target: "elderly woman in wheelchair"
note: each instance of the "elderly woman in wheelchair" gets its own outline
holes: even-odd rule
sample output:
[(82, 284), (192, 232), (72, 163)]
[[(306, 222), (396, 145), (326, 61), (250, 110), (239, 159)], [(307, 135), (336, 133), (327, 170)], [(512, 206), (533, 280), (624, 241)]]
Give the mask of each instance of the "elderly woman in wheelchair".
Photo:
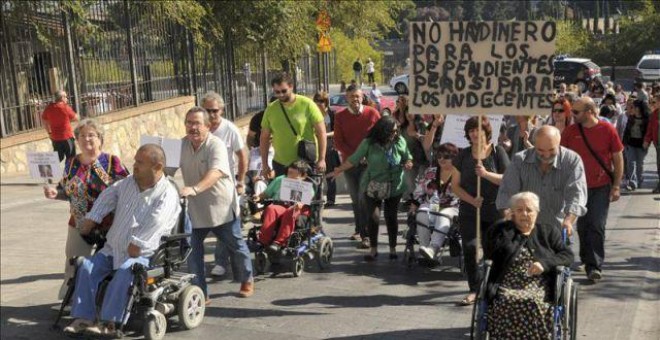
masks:
[(539, 197), (530, 192), (523, 192), (513, 196), (510, 201), (512, 220), (499, 223), (490, 228), (485, 240), (484, 256), (490, 268), (486, 272), (485, 284), (475, 307), (475, 315), (480, 307), (484, 309), (487, 326), (486, 332), (491, 339), (549, 339), (553, 333), (553, 318), (556, 272), (557, 266), (569, 266), (573, 260), (573, 253), (563, 239), (560, 230), (552, 226), (537, 224), (536, 220), (539, 209)]

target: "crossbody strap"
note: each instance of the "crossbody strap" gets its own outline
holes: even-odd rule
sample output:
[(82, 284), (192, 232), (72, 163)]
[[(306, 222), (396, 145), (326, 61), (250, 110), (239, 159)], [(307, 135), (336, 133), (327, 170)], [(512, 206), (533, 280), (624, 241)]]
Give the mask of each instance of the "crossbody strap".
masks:
[(298, 137), (298, 134), (294, 128), (288, 116), (284, 106), (281, 101), (278, 101), (281, 107), (283, 114), (285, 117), (294, 135), (294, 136)]
[(578, 124), (578, 127), (584, 142), (588, 149), (592, 155), (597, 161), (602, 168), (610, 178), (611, 181), (614, 181), (614, 175), (611, 170), (608, 169), (602, 159), (595, 153), (587, 139), (582, 126), (581, 124)]

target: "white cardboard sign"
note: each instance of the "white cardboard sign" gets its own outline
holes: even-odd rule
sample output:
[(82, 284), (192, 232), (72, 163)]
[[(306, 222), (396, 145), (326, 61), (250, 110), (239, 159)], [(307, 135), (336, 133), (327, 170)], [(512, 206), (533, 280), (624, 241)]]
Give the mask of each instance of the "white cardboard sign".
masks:
[(180, 168), (180, 160), (182, 144), (180, 139), (170, 139), (162, 137), (156, 136), (150, 136), (142, 135), (140, 139), (140, 146), (147, 144), (154, 144), (158, 145), (162, 147), (165, 153), (166, 159), (166, 167), (175, 168)]
[(310, 206), (313, 196), (313, 184), (307, 181), (292, 179), (283, 177), (280, 190), (280, 200), (284, 201), (288, 201), (299, 202)]
[[(262, 162), (259, 148), (251, 148), (249, 158), (249, 163), (248, 170), (253, 171), (260, 171), (262, 168)], [(273, 169), (272, 168), (272, 162), (274, 155), (274, 149), (271, 147), (269, 150), (268, 158), (269, 168)]]
[[(472, 117), (465, 115), (446, 115), (442, 135), (441, 144), (450, 142), (460, 148), (465, 148), (470, 146), (469, 142), (465, 137), (465, 130), (464, 132), (465, 122)], [(492, 135), (491, 142), (497, 144), (503, 119), (503, 115), (486, 115), (492, 128)]]
[(62, 178), (62, 170), (57, 152), (27, 152), (27, 157), (29, 172), (31, 177), (35, 179)]

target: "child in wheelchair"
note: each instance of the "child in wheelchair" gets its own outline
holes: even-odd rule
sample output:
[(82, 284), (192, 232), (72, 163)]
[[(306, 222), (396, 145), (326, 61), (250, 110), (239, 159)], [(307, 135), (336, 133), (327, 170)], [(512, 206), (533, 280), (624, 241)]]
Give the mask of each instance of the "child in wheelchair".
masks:
[(458, 150), (452, 143), (441, 144), (435, 151), (434, 156), (437, 166), (427, 168), (417, 179), (410, 203), (410, 207), (408, 220), (409, 228), (407, 239), (407, 248), (412, 249), (416, 234), (419, 245), (419, 252), (424, 259), (436, 262), (448, 235), (455, 235), (449, 231), (458, 213), (459, 200), (453, 193), (451, 189), (451, 171), (453, 158), (457, 155)]
[(270, 252), (275, 253), (287, 245), (288, 240), (295, 228), (296, 222), (300, 216), (310, 216), (310, 208), (299, 202), (288, 203), (280, 200), (279, 195), (282, 181), (285, 177), (298, 180), (306, 180), (311, 172), (311, 167), (303, 161), (296, 161), (289, 166), (287, 170), (287, 175), (283, 175), (275, 178), (257, 198), (258, 202), (267, 199), (272, 200), (271, 204), (266, 205), (262, 213), (262, 225), (257, 236), (260, 243)]

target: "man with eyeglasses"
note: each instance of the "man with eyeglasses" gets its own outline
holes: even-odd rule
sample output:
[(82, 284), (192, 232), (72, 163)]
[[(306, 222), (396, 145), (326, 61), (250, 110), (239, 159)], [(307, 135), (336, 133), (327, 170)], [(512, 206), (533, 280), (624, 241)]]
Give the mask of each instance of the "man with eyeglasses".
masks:
[(515, 154), (505, 172), (497, 196), (496, 203), (498, 210), (505, 210), (505, 215), (508, 215), (509, 201), (512, 196), (520, 192), (529, 191), (538, 195), (540, 199), (540, 210), (537, 221), (546, 224), (565, 229), (570, 237), (573, 232), (573, 226), (577, 218), (586, 214), (587, 192), (587, 184), (583, 162), (577, 153), (564, 147), (560, 146), (561, 134), (557, 127), (546, 125), (536, 131), (536, 143), (534, 147)]
[[(231, 177), (235, 179), (235, 186), (238, 195), (244, 194), (245, 179), (248, 161), (247, 156), (247, 151), (243, 142), (239, 129), (230, 121), (222, 117), (224, 112), (225, 104), (223, 98), (216, 92), (211, 91), (206, 93), (201, 102), (203, 108), (207, 110), (211, 124), (210, 129), (211, 133), (222, 140), (227, 147), (228, 154), (229, 168), (231, 172)], [(226, 272), (228, 262), (228, 252), (225, 244), (218, 240), (216, 244), (215, 257), (215, 265), (210, 273), (215, 276), (223, 276)], [(236, 269), (236, 264), (232, 266)]]
[(188, 260), (188, 268), (196, 275), (192, 282), (202, 288), (208, 301), (208, 292), (205, 277), (204, 250), (204, 240), (210, 231), (226, 246), (230, 254), (238, 265), (237, 271), (234, 272), (235, 279), (242, 283), (239, 293), (240, 297), (250, 297), (254, 291), (254, 285), (252, 263), (248, 247), (242, 236), (238, 198), (229, 164), (227, 147), (222, 140), (210, 133), (211, 124), (208, 112), (203, 107), (192, 107), (185, 116), (186, 136), (182, 141), (180, 164), (183, 177), (184, 187), (180, 189), (180, 195), (188, 198), (188, 211), (192, 226), (192, 235), (191, 240), (192, 252)]
[(574, 102), (572, 112), (575, 124), (568, 126), (564, 131), (561, 138), (561, 145), (578, 153), (582, 159), (586, 173), (586, 178), (588, 191), (587, 202), (587, 213), (579, 219), (577, 223), (580, 246), (580, 258), (585, 267), (588, 279), (595, 283), (602, 278), (602, 268), (605, 252), (604, 248), (605, 230), (610, 203), (618, 200), (620, 196), (620, 186), (623, 173), (623, 146), (613, 125), (598, 119), (599, 110), (596, 104), (590, 97), (581, 97)]
[(268, 161), (269, 150), (272, 144), (274, 151), (272, 166), (276, 176), (285, 175), (290, 164), (299, 159), (297, 143), (302, 140), (314, 140), (317, 147), (316, 171), (323, 174), (326, 169), (325, 159), (327, 139), (324, 120), (324, 116), (312, 99), (293, 92), (293, 82), (288, 74), (280, 74), (271, 80), (271, 85), (277, 100), (269, 105), (264, 114), (261, 125), (262, 129), (260, 139), (260, 152), (262, 160), (262, 174), (270, 174), (270, 169)]
[(59, 160), (67, 159), (76, 155), (75, 141), (73, 131), (71, 124), (72, 121), (78, 121), (77, 115), (68, 104), (68, 96), (66, 92), (58, 89), (55, 93), (55, 99), (53, 103), (49, 104), (43, 112), (41, 117), (45, 129), (48, 133), (52, 143), (54, 151), (58, 153)]
[[(366, 137), (372, 128), (381, 117), (377, 110), (372, 107), (362, 105), (363, 91), (355, 85), (350, 85), (346, 90), (346, 100), (348, 104), (347, 108), (337, 113), (335, 117), (334, 134), (334, 141), (336, 149), (340, 152), (342, 161), (348, 159), (357, 149), (360, 144)], [(357, 164), (356, 166), (344, 172), (344, 176), (352, 202), (352, 206), (355, 218), (355, 229), (354, 233), (350, 238), (353, 240), (361, 241), (357, 248), (365, 249), (369, 249), (370, 247), (365, 226), (366, 220), (363, 215), (363, 211), (361, 199), (362, 195), (359, 192), (359, 184), (361, 176), (366, 166), (365, 164)]]

